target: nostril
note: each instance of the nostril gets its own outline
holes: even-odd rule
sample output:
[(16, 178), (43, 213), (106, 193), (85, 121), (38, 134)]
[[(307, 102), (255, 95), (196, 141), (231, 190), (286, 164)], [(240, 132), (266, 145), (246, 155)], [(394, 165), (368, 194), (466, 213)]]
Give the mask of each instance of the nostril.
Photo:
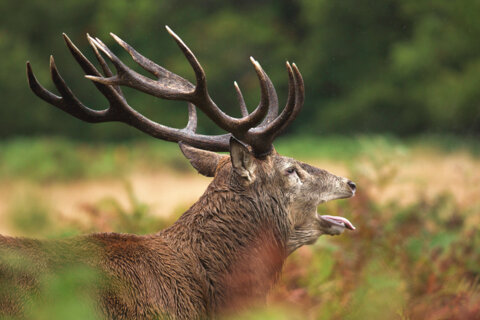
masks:
[(347, 183), (353, 192), (357, 191), (356, 190), (356, 184), (352, 181), (348, 181)]

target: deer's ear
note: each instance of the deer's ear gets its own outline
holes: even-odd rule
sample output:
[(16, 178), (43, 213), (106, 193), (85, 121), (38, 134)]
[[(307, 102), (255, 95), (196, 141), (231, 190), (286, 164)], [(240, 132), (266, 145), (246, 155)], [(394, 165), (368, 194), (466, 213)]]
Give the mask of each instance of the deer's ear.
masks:
[(193, 167), (201, 174), (208, 177), (214, 177), (217, 166), (222, 156), (214, 152), (204, 150), (195, 148), (186, 144), (179, 142), (180, 149), (184, 155), (190, 162)]
[(236, 139), (232, 137), (230, 140), (230, 154), (232, 165), (235, 171), (243, 178), (250, 182), (254, 181), (255, 175), (254, 176), (255, 167), (255, 158), (253, 154), (240, 142)]

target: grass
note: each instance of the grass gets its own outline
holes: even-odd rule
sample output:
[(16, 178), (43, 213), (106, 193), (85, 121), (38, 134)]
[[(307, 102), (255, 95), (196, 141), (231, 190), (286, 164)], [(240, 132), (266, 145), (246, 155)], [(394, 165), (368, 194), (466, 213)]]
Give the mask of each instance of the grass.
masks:
[[(461, 211), (456, 205), (455, 199), (448, 193), (438, 195), (433, 201), (421, 198), (415, 203), (405, 206), (394, 201), (381, 205), (376, 202), (369, 189), (365, 189), (354, 198), (348, 201), (327, 203), (330, 210), (349, 217), (356, 225), (358, 231), (335, 238), (321, 238), (314, 246), (304, 247), (293, 255), (287, 262), (281, 284), (274, 293), (274, 301), (281, 304), (292, 300), (291, 307), (302, 313), (305, 319), (478, 319), (480, 315), (480, 287), (478, 283), (480, 275), (480, 237), (477, 225), (471, 225), (466, 221), (473, 216), (480, 217), (478, 206)], [(358, 175), (353, 179), (363, 186), (376, 185), (390, 180), (380, 176), (373, 180), (368, 176)], [(302, 299), (295, 298), (300, 290)]]
[[(19, 138), (0, 142), (0, 179), (24, 179), (43, 182), (82, 179), (96, 179), (100, 177), (118, 177), (139, 168), (154, 169), (165, 167), (180, 171), (189, 171), (189, 167), (176, 144), (152, 139), (119, 143), (97, 143), (75, 142), (59, 138)], [(282, 154), (300, 159), (314, 159), (319, 158), (352, 163), (361, 155), (378, 154), (387, 154), (393, 150), (397, 155), (410, 150), (423, 149), (433, 149), (441, 153), (449, 153), (461, 151), (465, 151), (476, 157), (480, 156), (480, 139), (468, 139), (451, 136), (436, 136), (431, 135), (403, 140), (389, 136), (364, 136), (350, 137), (334, 136), (317, 138), (309, 136), (300, 136), (281, 138), (276, 144), (277, 151)]]
[(41, 198), (35, 190), (28, 190), (13, 201), (9, 206), (6, 219), (10, 227), (17, 234), (31, 237), (50, 238), (63, 238), (85, 233), (98, 232), (113, 232), (143, 234), (153, 233), (165, 228), (174, 222), (182, 212), (173, 213), (170, 217), (158, 217), (153, 214), (149, 206), (138, 199), (129, 183), (124, 183), (128, 199), (128, 206), (123, 206), (117, 199), (106, 197), (91, 205), (86, 203), (82, 208), (85, 220), (60, 216)]
[(75, 142), (57, 138), (45, 138), (25, 139), (21, 138), (0, 142), (0, 179), (24, 179), (43, 182), (82, 179), (95, 179), (101, 177), (117, 177), (129, 172), (134, 168), (158, 168), (162, 166), (167, 166), (177, 170), (185, 170), (189, 168), (179, 160), (181, 155), (176, 144), (153, 140), (111, 144), (105, 143), (100, 145)]
[[(325, 158), (349, 163), (350, 171), (349, 177), (362, 187), (355, 198), (327, 203), (325, 211), (348, 217), (357, 226), (357, 231), (347, 233), (339, 237), (322, 237), (314, 245), (301, 248), (288, 259), (279, 283), (270, 296), (267, 308), (252, 310), (240, 315), (236, 319), (480, 319), (480, 231), (480, 200), (467, 207), (460, 207), (452, 193), (444, 192), (430, 199), (420, 193), (414, 202), (407, 204), (394, 200), (383, 203), (377, 202), (373, 190), (386, 188), (394, 183), (402, 155), (423, 150), (433, 150), (439, 155), (464, 151), (475, 157), (479, 157), (480, 143), (473, 140), (429, 136), (404, 141), (389, 137), (351, 137), (332, 137), (319, 140), (311, 138), (291, 138), (280, 140), (276, 147), (280, 153), (305, 159)], [(93, 146), (61, 140), (36, 139), (10, 141), (1, 143), (0, 174), (1, 179), (44, 181), (84, 179), (123, 175), (138, 167), (154, 170), (167, 167), (177, 170), (187, 170), (175, 144), (151, 142), (97, 145)], [(130, 204), (128, 210), (113, 199), (105, 199), (91, 206), (87, 223), (52, 218), (48, 205), (33, 193), (18, 198), (9, 209), (10, 225), (21, 233), (44, 237), (60, 237), (101, 230), (113, 230), (121, 232), (147, 233), (159, 230), (170, 224), (175, 217), (166, 220), (153, 216), (149, 207), (138, 199), (130, 186), (126, 183)], [(42, 303), (34, 299), (30, 311), (33, 319), (62, 318), (70, 314), (78, 314), (80, 318), (91, 318), (89, 301), (77, 299), (78, 282), (91, 281), (91, 276), (83, 270), (72, 270), (72, 272), (41, 280), (41, 290), (46, 302), (61, 296), (61, 303)], [(366, 165), (375, 170), (374, 174), (365, 169)]]

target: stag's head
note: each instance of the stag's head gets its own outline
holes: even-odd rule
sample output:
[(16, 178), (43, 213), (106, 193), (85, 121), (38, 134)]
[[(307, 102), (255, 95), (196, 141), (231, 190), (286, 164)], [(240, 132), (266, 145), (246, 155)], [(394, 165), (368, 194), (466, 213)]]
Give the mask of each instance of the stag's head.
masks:
[(267, 193), (280, 202), (286, 208), (292, 229), (301, 228), (305, 229), (312, 228), (312, 232), (334, 235), (342, 233), (345, 228), (354, 229), (353, 225), (345, 218), (333, 216), (317, 214), (317, 207), (327, 201), (352, 197), (355, 193), (356, 187), (355, 183), (345, 178), (337, 176), (323, 169), (317, 168), (301, 161), (280, 155), (273, 148), (270, 153), (260, 157), (256, 156), (251, 147), (246, 146), (234, 138), (230, 140), (230, 155), (220, 155), (214, 152), (202, 150), (180, 143), (181, 150), (197, 171), (205, 176), (214, 177), (213, 183), (217, 186), (221, 185), (222, 189), (228, 188), (251, 198), (260, 192)]
[[(294, 159), (279, 155), (273, 147), (273, 141), (295, 119), (304, 103), (304, 85), (302, 77), (296, 65), (286, 62), (289, 83), (288, 96), (285, 107), (279, 112), (278, 98), (273, 84), (258, 62), (250, 57), (260, 83), (261, 97), (259, 105), (250, 114), (238, 85), (234, 83), (242, 117), (234, 118), (224, 113), (215, 103), (209, 95), (204, 71), (194, 54), (174, 32), (167, 27), (168, 31), (180, 47), (195, 72), (196, 85), (156, 64), (142, 55), (114, 34), (112, 36), (132, 57), (141, 67), (155, 76), (155, 80), (141, 74), (128, 67), (99, 39), (88, 36), (89, 42), (103, 71), (103, 74), (81, 53), (65, 34), (64, 36), (67, 46), (86, 74), (86, 78), (90, 79), (109, 102), (109, 107), (101, 111), (86, 107), (75, 96), (59, 74), (52, 56), (50, 62), (52, 79), (61, 96), (54, 95), (41, 86), (36, 79), (29, 63), (27, 63), (27, 74), (30, 86), (34, 93), (45, 101), (82, 120), (92, 122), (120, 121), (128, 124), (154, 137), (179, 143), (182, 151), (199, 173), (214, 178), (214, 182), (241, 193), (267, 192), (275, 195), (286, 209), (292, 230), (298, 229), (313, 230), (320, 233), (339, 234), (346, 228), (354, 229), (353, 225), (344, 218), (317, 214), (317, 206), (323, 202), (354, 196), (356, 185), (351, 181)], [(165, 126), (148, 119), (136, 111), (127, 102), (119, 86), (128, 86), (163, 99), (188, 101), (188, 122), (185, 128), (178, 129)], [(196, 133), (198, 107), (206, 115), (228, 134), (209, 136)], [(117, 70), (116, 75), (111, 71), (101, 53), (108, 57)], [(229, 155), (220, 155), (218, 151), (229, 152)]]

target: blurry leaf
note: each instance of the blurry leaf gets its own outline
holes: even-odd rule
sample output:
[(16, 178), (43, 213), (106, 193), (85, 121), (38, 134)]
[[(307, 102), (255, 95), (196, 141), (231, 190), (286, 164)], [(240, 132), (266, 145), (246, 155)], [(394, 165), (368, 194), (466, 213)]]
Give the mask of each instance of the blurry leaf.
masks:
[(398, 273), (391, 269), (388, 269), (380, 265), (376, 261), (372, 261), (367, 267), (364, 272), (364, 282), (356, 288), (352, 299), (352, 303), (349, 307), (349, 312), (345, 319), (399, 319), (407, 297), (405, 293), (406, 288), (405, 283)]

